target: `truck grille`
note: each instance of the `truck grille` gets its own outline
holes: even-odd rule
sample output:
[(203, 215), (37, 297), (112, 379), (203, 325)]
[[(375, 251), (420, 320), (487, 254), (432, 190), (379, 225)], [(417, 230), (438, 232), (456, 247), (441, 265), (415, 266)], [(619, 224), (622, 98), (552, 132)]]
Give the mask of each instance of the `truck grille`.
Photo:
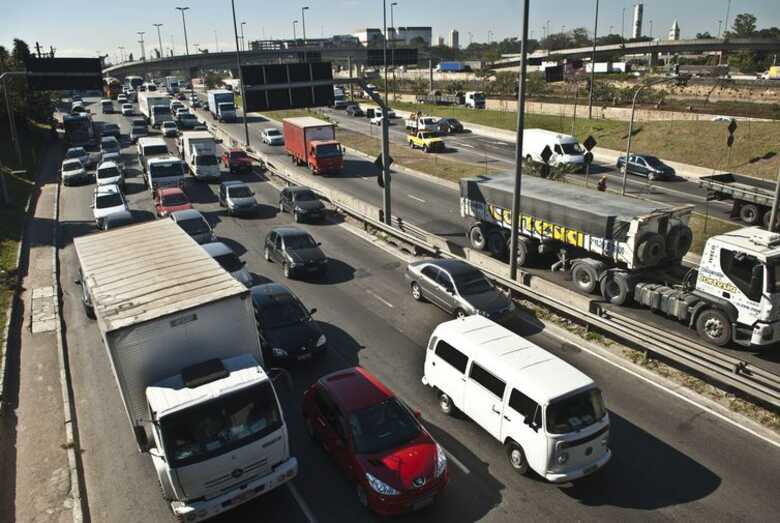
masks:
[(268, 459), (265, 458), (256, 462), (237, 469), (243, 471), (237, 478), (234, 470), (205, 482), (205, 487), (210, 491), (218, 488), (222, 492), (230, 490), (236, 485), (245, 483), (254, 477), (266, 473), (268, 468)]

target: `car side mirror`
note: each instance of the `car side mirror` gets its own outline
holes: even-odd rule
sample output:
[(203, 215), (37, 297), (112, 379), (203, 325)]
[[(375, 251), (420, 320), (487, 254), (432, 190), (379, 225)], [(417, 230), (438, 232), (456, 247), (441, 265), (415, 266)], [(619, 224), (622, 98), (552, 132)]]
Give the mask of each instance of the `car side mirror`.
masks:
[(318, 247), (322, 245), (322, 243), (321, 242), (317, 242), (317, 245)]
[(162, 460), (163, 461), (167, 461), (164, 455), (160, 450), (155, 447), (153, 447), (148, 449), (149, 454), (152, 456)]
[(313, 308), (311, 309), (310, 310), (310, 315), (315, 315), (313, 314), (317, 313), (317, 308)]

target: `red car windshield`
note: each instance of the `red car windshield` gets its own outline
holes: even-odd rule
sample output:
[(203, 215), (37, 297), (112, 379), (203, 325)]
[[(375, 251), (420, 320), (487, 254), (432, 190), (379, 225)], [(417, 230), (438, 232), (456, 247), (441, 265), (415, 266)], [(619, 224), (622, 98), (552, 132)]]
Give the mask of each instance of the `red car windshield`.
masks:
[(175, 193), (177, 194), (172, 194), (163, 196), (162, 201), (162, 205), (168, 207), (185, 205), (189, 204), (187, 196), (183, 194)]

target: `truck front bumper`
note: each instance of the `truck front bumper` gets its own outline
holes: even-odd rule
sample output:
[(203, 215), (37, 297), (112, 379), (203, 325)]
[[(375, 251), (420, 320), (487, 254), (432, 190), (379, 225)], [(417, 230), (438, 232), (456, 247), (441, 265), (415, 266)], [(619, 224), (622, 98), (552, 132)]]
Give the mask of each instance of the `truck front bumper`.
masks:
[(206, 500), (188, 503), (177, 501), (171, 503), (171, 507), (177, 520), (183, 522), (198, 522), (215, 516), (268, 492), (292, 479), (297, 475), (298, 469), (297, 459), (292, 457), (280, 465), (271, 473), (219, 496)]
[(761, 346), (772, 345), (780, 342), (780, 321), (776, 322), (766, 323), (759, 322), (754, 324), (750, 339), (750, 345)]

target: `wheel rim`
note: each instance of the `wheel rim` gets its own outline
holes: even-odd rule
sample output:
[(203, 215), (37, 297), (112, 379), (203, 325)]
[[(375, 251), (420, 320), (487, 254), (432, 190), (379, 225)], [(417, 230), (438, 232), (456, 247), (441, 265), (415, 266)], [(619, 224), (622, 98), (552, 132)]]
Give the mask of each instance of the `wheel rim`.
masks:
[(456, 312), (457, 319), (458, 318), (464, 318), (466, 315), (464, 311), (460, 309), (459, 308)]
[(608, 298), (610, 298), (618, 295), (620, 290), (618, 285), (615, 281), (611, 281), (607, 283), (606, 288), (606, 293)]
[(415, 299), (419, 299), (421, 295), (419, 286), (417, 284), (413, 284), (411, 289), (412, 291), (412, 295)]
[(510, 462), (513, 467), (517, 469), (522, 468), (524, 461), (523, 455), (521, 450), (517, 448), (513, 448), (510, 453)]
[(585, 287), (589, 286), (590, 285), (592, 281), (590, 276), (587, 271), (579, 271), (578, 276), (578, 282), (580, 286)]
[(451, 408), (451, 403), (449, 397), (443, 394), (440, 398), (440, 407), (443, 412), (450, 412)]
[(704, 326), (704, 330), (707, 335), (712, 338), (718, 338), (722, 336), (724, 331), (724, 327), (722, 323), (718, 318), (714, 317), (710, 317), (706, 319)]

